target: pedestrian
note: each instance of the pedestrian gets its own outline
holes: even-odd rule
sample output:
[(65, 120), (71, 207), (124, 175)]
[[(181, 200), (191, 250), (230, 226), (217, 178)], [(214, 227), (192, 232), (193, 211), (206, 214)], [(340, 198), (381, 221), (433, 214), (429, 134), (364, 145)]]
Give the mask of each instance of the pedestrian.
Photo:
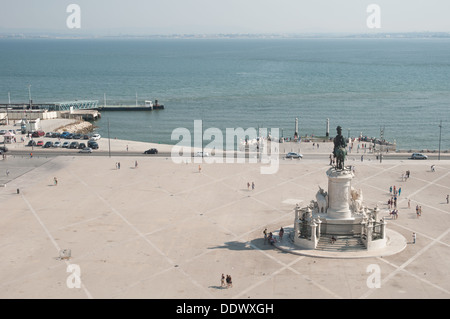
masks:
[(423, 207), (419, 206), (419, 213), (420, 217), (422, 213), (422, 208)]
[(250, 184), (251, 183), (247, 182), (247, 187), (249, 191), (250, 189)]
[(9, 175), (9, 170), (7, 168), (6, 173), (7, 178)]
[(128, 145), (126, 145), (126, 150), (128, 153)]
[(255, 185), (253, 181), (252, 183), (252, 190), (256, 189), (255, 188)]
[(408, 208), (410, 209), (411, 208), (410, 203), (410, 199), (408, 199)]
[(223, 273), (222, 272), (221, 279), (221, 287), (225, 287), (225, 277)]
[(398, 192), (398, 196), (400, 196), (401, 192), (401, 187), (399, 187)]
[(389, 190), (390, 192), (390, 194), (392, 194), (392, 189), (393, 189), (391, 185)]
[(412, 235), (413, 240), (413, 244), (417, 243), (416, 242), (416, 234), (414, 231)]
[(116, 163), (118, 164), (118, 169), (120, 169), (120, 162)]
[(447, 195), (446, 198), (447, 204), (449, 204), (449, 195)]
[(116, 171), (118, 168), (118, 163), (116, 161), (115, 165)]
[(58, 183), (57, 179), (58, 178), (54, 177), (54, 185), (56, 186)]
[(266, 244), (267, 240), (267, 228), (265, 228), (263, 232), (264, 236), (264, 244)]
[(136, 160), (135, 162), (135, 168), (139, 167), (138, 166), (138, 162)]
[(227, 288), (231, 288), (232, 286), (232, 280), (231, 275), (227, 275), (226, 278)]
[(284, 234), (284, 230), (283, 227), (281, 227), (279, 233), (280, 241), (281, 243)]
[(199, 173), (201, 173), (201, 165), (199, 165), (198, 168)]
[(432, 165), (431, 167), (431, 171), (434, 172), (435, 172), (435, 165)]
[(363, 162), (363, 155), (361, 155), (361, 162)]
[(32, 152), (31, 154), (30, 152), (30, 158), (34, 157), (33, 156)]

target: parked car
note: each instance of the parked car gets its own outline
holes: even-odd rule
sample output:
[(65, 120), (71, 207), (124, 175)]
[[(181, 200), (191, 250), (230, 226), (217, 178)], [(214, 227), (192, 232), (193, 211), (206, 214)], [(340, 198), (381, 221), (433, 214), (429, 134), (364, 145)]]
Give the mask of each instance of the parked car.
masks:
[(81, 142), (78, 146), (78, 149), (82, 149), (86, 148), (86, 144), (82, 143)]
[(69, 132), (65, 131), (64, 132), (60, 134), (60, 138), (66, 138), (67, 136), (67, 135), (71, 134)]
[(303, 155), (298, 153), (292, 152), (290, 152), (286, 154), (286, 158), (296, 158), (298, 159), (303, 158)]
[(47, 132), (45, 135), (45, 137), (52, 137), (53, 132)]
[(7, 130), (2, 129), (4, 130), (0, 130), (0, 135), (2, 135), (6, 134)]
[(56, 141), (53, 143), (53, 147), (56, 148), (61, 147), (61, 145), (62, 145), (60, 141)]
[(70, 142), (66, 141), (62, 144), (62, 148), (68, 148), (70, 144)]
[(99, 134), (93, 134), (91, 138), (91, 140), (96, 141), (94, 140), (99, 140), (101, 137), (101, 135)]
[(411, 155), (411, 159), (427, 159), (428, 157), (429, 156), (419, 153), (414, 153)]
[(66, 135), (65, 138), (66, 139), (73, 139), (74, 134), (72, 133), (70, 133)]
[(49, 141), (47, 141), (44, 145), (43, 147), (45, 148), (49, 148), (53, 147), (53, 142)]
[(60, 133), (54, 132), (53, 132), (51, 136), (52, 138), (56, 138), (60, 137)]
[(154, 148), (147, 150), (143, 153), (146, 154), (158, 154), (158, 150)]
[(44, 144), (45, 143), (41, 140), (37, 142), (36, 146), (43, 146)]
[(36, 141), (32, 140), (30, 140), (27, 145), (28, 146), (36, 146)]
[(92, 149), (88, 147), (86, 147), (82, 149), (78, 152), (81, 153), (92, 153)]
[(73, 139), (81, 139), (82, 137), (82, 135), (77, 133), (78, 134), (74, 134), (73, 137)]
[(90, 136), (88, 134), (84, 134), (82, 138), (85, 140), (89, 140), (90, 138)]
[(41, 137), (45, 135), (45, 132), (40, 130), (36, 131), (35, 130), (32, 134), (32, 137)]
[(88, 142), (87, 146), (93, 149), (98, 149), (99, 147), (98, 143), (94, 141), (88, 141)]
[(1, 148), (0, 146), (0, 151), (4, 153), (8, 152), (8, 148), (6, 146), (2, 146)]
[(76, 141), (72, 142), (71, 142), (69, 146), (70, 149), (74, 149), (78, 148), (79, 143)]

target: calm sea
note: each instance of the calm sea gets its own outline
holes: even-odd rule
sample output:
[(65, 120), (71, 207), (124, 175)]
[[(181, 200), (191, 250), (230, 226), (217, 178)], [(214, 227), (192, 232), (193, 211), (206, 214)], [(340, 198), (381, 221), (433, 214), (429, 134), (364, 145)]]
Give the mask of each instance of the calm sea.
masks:
[(215, 127), (220, 129), (257, 127), (280, 128), (285, 136), (293, 136), (297, 116), (301, 135), (326, 135), (326, 118), (330, 120), (330, 135), (334, 136), (338, 125), (342, 126), (344, 135), (379, 137), (381, 127), (387, 140), (396, 141), (400, 149), (439, 149), (439, 124), (442, 119), (441, 149), (450, 149), (450, 39), (354, 39), (188, 40), (177, 39), (165, 40), (122, 40), (0, 39), (0, 102), (7, 103), (9, 91), (12, 103), (28, 101), (28, 83), (34, 103), (89, 99), (96, 99), (102, 105), (105, 93), (107, 102), (128, 100), (131, 105), (135, 103), (136, 94), (140, 102), (146, 99), (158, 100), (166, 109), (152, 112), (106, 112), (96, 124), (100, 134), (106, 135), (108, 120), (110, 124), (110, 136), (124, 139), (175, 144), (171, 139), (172, 130), (181, 127), (192, 129), (194, 120), (203, 120), (204, 128)]

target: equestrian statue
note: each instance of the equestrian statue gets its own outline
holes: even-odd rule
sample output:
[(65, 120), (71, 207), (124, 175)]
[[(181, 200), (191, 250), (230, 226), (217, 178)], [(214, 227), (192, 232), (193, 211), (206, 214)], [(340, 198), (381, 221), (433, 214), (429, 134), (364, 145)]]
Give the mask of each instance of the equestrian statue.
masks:
[(337, 128), (337, 135), (334, 139), (334, 147), (333, 154), (336, 160), (336, 164), (335, 168), (343, 170), (344, 166), (345, 158), (347, 154), (346, 147), (347, 147), (347, 143), (342, 135), (342, 129), (339, 125)]

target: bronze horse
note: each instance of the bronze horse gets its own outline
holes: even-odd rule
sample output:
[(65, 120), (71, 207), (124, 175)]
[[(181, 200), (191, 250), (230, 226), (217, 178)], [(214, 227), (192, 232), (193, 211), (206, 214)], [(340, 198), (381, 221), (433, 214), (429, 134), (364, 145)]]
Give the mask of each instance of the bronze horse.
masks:
[(343, 147), (338, 147), (335, 151), (336, 165), (336, 169), (344, 169), (344, 165), (345, 159), (347, 153), (345, 148)]

